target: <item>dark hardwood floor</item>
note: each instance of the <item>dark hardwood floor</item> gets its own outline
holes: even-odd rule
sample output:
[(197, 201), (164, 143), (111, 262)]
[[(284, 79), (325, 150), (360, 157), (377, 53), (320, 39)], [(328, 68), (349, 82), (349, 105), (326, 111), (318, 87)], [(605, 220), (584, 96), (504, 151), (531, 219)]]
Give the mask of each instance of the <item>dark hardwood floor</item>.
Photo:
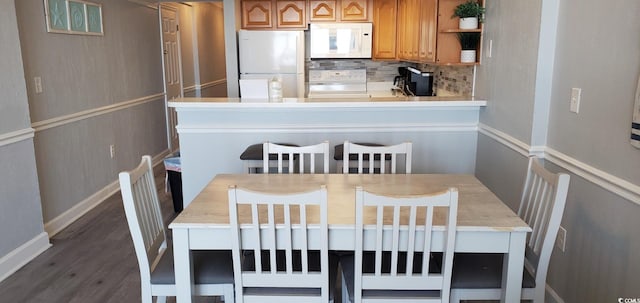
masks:
[[(140, 302), (140, 275), (136, 257), (125, 216), (120, 193), (118, 192), (59, 233), (50, 240), (53, 246), (12, 275), (0, 283), (0, 302), (14, 303), (31, 302), (76, 302), (80, 303), (97, 302)], [(156, 170), (156, 184), (166, 225), (175, 217), (170, 193), (164, 193), (164, 170)], [(215, 298), (201, 298), (197, 302), (216, 302)], [(175, 298), (169, 298), (167, 302), (175, 302)], [(170, 229), (167, 234), (170, 238)]]

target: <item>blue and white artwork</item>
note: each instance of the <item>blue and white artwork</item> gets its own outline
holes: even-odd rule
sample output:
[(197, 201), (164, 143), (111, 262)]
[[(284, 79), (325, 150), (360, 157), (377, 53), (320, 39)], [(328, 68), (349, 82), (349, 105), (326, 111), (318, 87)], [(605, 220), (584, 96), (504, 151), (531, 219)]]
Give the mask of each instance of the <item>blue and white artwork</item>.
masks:
[(102, 10), (102, 5), (81, 0), (44, 0), (48, 31), (52, 33), (74, 34), (87, 35), (103, 35)]
[(636, 89), (635, 103), (634, 107), (632, 124), (631, 135), (631, 143), (634, 147), (640, 148), (640, 78), (639, 76), (637, 91)]

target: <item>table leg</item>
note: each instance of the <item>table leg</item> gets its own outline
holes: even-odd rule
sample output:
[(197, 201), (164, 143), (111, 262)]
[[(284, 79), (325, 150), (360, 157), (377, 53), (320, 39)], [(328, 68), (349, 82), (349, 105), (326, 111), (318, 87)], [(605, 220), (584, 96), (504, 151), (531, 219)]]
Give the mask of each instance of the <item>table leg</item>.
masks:
[(510, 235), (509, 252), (505, 256), (503, 260), (502, 287), (503, 291), (501, 299), (501, 302), (520, 302), (522, 287), (522, 281), (524, 265), (524, 261), (526, 242), (526, 232), (511, 232)]
[(176, 283), (176, 301), (179, 303), (191, 303), (193, 294), (193, 279), (192, 262), (189, 247), (189, 234), (187, 229), (173, 229), (174, 262), (175, 277)]

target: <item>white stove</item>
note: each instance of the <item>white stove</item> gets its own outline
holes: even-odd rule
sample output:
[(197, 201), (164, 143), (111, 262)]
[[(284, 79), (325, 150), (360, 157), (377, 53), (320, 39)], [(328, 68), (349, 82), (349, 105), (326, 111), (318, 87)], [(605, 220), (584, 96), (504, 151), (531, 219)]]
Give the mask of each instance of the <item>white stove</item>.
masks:
[(366, 69), (351, 69), (347, 70), (309, 70), (309, 98), (368, 98), (366, 74)]

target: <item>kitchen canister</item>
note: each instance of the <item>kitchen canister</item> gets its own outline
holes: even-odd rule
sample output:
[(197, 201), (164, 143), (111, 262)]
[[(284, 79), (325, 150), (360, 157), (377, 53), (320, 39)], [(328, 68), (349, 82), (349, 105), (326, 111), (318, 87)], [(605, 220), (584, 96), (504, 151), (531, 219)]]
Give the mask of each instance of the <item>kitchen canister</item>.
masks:
[(274, 102), (278, 102), (282, 101), (282, 85), (280, 80), (276, 77), (275, 77), (270, 81), (269, 92), (269, 96), (271, 101)]

